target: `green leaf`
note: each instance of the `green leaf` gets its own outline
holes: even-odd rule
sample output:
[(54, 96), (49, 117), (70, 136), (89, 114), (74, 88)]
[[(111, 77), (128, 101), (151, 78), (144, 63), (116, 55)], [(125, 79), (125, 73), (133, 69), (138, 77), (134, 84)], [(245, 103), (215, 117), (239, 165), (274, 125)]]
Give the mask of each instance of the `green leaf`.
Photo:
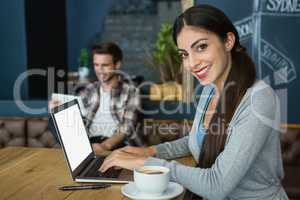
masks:
[(80, 66), (84, 66), (88, 67), (89, 57), (88, 50), (86, 48), (82, 48), (80, 51), (79, 64)]
[(162, 24), (154, 45), (155, 49), (154, 50), (150, 55), (153, 55), (147, 58), (152, 59), (151, 64), (154, 65), (158, 65), (156, 66), (152, 66), (155, 67), (160, 71), (162, 80), (166, 79), (162, 77), (170, 77), (173, 81), (177, 81), (181, 74), (181, 60), (178, 54), (177, 47), (173, 41), (172, 34), (172, 26), (169, 24), (166, 23)]

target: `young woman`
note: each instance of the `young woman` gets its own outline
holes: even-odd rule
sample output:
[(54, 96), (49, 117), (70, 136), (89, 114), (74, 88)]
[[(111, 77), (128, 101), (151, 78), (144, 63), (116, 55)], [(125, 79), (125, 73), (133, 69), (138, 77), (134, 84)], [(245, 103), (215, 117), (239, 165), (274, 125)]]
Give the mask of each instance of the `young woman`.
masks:
[[(257, 199), (262, 200), (289, 199), (281, 185), (283, 173), (280, 144), (278, 101), (272, 89), (262, 81), (256, 80), (255, 66), (246, 52), (245, 48), (241, 46), (237, 31), (232, 23), (223, 12), (211, 6), (205, 5), (199, 5), (188, 9), (176, 19), (173, 29), (173, 36), (183, 63), (184, 68), (190, 72), (204, 87), (199, 102), (192, 129), (189, 135), (173, 142), (169, 142), (146, 148), (127, 147), (113, 152), (104, 162), (99, 170), (104, 171), (113, 166), (117, 166), (129, 169), (145, 165), (160, 165), (170, 168), (171, 174), (171, 180), (179, 183), (192, 192), (206, 199)], [(189, 154), (193, 155), (198, 164), (197, 167), (184, 166), (174, 161), (169, 162), (165, 160), (184, 156)]]

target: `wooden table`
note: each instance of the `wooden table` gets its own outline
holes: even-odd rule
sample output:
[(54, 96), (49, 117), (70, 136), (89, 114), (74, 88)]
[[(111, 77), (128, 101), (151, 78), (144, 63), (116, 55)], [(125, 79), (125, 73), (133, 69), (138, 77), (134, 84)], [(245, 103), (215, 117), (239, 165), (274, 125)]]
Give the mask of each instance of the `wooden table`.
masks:
[[(61, 149), (32, 148), (20, 147), (9, 147), (0, 150), (0, 199), (36, 199), (40, 200), (49, 199), (77, 199), (118, 200), (125, 200), (129, 199), (122, 195), (121, 190), (122, 184), (115, 184), (111, 187), (106, 189), (94, 190), (68, 191), (61, 191), (57, 188), (64, 185), (74, 185), (78, 184), (73, 182), (66, 163)], [(193, 161), (190, 157), (178, 159), (179, 162), (192, 165)], [(183, 194), (175, 199), (182, 199)]]

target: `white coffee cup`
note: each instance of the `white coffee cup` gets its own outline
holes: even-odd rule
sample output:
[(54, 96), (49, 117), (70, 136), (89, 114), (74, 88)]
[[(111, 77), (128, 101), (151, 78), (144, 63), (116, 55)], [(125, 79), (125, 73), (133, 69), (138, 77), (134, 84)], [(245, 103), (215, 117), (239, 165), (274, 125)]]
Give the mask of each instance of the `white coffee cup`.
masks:
[(160, 196), (167, 189), (169, 182), (169, 172), (170, 172), (169, 168), (164, 167), (160, 166), (145, 166), (138, 168), (134, 169), (134, 183), (138, 190), (146, 196)]

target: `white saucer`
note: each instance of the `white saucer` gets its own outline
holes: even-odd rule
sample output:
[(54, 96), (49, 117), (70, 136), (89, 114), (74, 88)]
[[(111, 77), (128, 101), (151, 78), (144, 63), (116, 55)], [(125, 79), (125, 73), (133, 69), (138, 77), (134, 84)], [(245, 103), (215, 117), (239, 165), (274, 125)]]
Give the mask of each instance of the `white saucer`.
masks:
[(173, 182), (169, 182), (168, 188), (166, 190), (162, 195), (153, 197), (146, 196), (138, 190), (133, 182), (129, 182), (129, 183), (123, 186), (121, 190), (123, 195), (135, 200), (165, 200), (173, 198), (179, 195), (183, 192), (183, 188), (180, 184)]

